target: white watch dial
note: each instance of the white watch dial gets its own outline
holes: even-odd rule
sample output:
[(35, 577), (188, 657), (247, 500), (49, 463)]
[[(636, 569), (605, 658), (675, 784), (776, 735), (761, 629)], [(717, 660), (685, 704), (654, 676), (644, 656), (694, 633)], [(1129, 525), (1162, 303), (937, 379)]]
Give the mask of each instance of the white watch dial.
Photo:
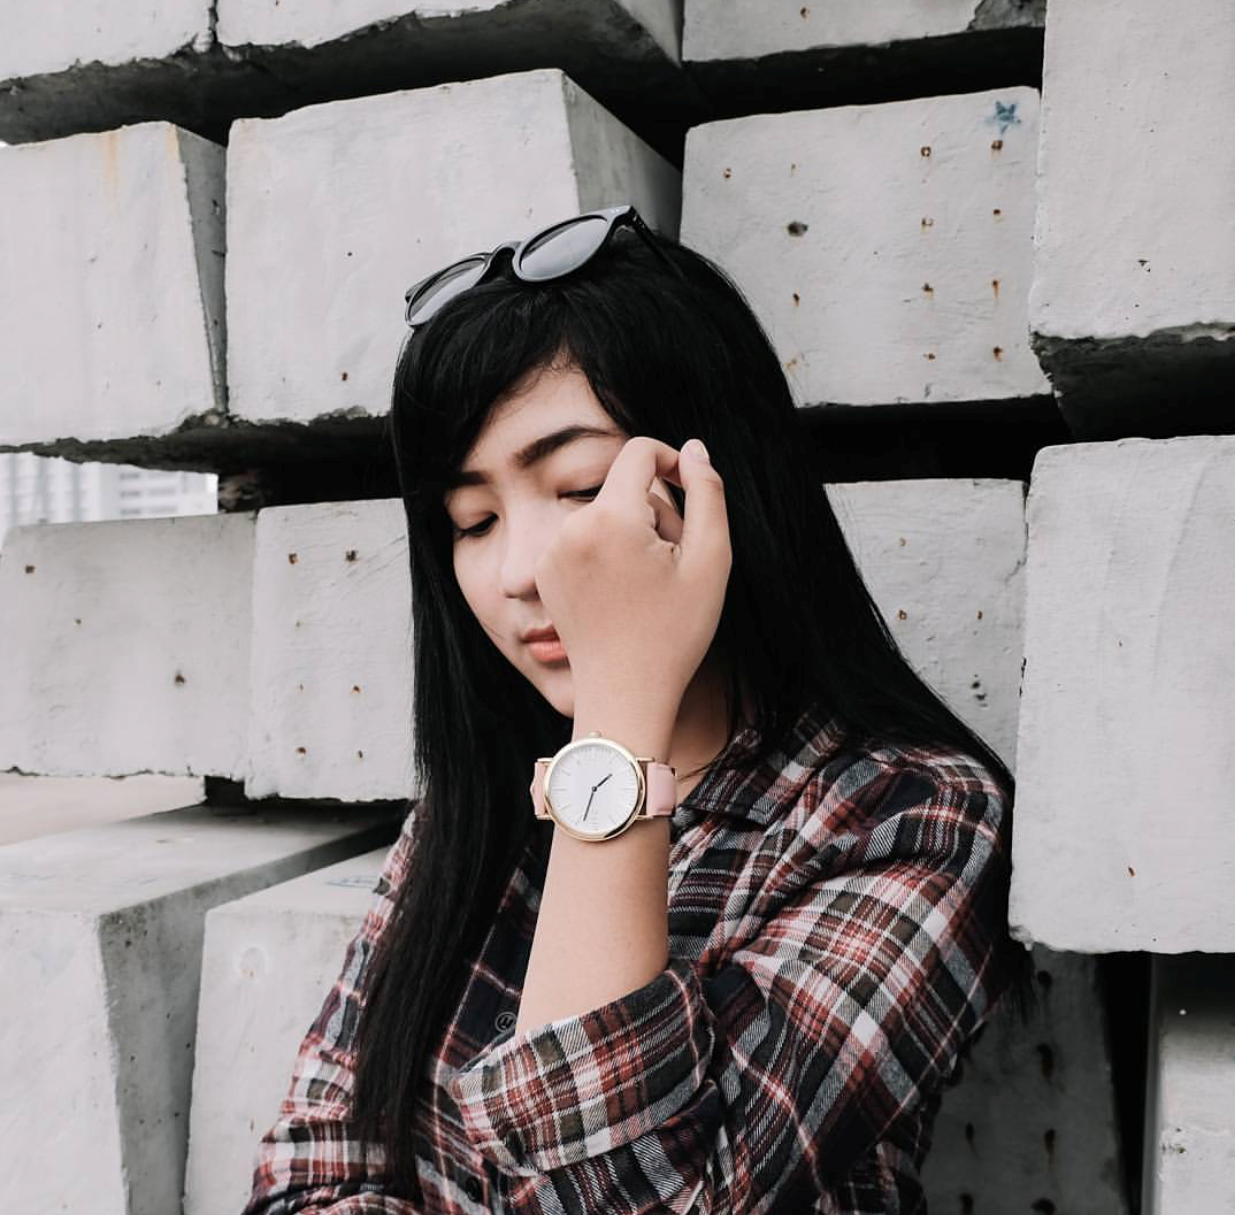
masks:
[(608, 744), (586, 742), (560, 757), (549, 777), (547, 793), (556, 817), (571, 829), (590, 835), (602, 835), (625, 824), (638, 800), (639, 784), (637, 772), (629, 760)]

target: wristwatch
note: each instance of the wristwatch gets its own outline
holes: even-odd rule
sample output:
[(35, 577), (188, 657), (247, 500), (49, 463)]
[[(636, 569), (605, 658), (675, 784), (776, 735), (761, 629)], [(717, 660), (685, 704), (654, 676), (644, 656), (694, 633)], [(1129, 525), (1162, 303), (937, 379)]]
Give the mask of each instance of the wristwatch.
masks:
[(536, 818), (551, 819), (571, 835), (582, 840), (598, 842), (617, 837), (636, 821), (672, 815), (677, 803), (675, 767), (644, 757), (637, 757), (621, 744), (594, 731), (561, 747), (554, 756), (536, 759), (530, 789)]

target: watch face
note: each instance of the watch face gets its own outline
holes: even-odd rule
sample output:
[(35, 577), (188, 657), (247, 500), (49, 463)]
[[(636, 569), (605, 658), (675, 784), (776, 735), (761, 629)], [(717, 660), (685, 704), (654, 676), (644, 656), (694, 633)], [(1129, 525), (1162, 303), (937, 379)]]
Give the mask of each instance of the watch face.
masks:
[(546, 791), (554, 815), (560, 823), (575, 832), (589, 836), (603, 837), (625, 826), (638, 802), (640, 785), (638, 772), (631, 760), (610, 743), (582, 740), (558, 757), (549, 774)]

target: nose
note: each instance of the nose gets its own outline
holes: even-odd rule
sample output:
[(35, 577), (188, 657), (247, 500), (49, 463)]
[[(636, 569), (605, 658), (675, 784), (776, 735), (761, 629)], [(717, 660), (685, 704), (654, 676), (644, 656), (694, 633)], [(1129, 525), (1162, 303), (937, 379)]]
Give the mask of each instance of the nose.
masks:
[(537, 559), (551, 537), (550, 529), (543, 521), (538, 525), (530, 513), (525, 511), (520, 514), (511, 514), (509, 526), (504, 531), (504, 544), (500, 559), (499, 585), (502, 595), (512, 599), (536, 598), (537, 593), (534, 572)]

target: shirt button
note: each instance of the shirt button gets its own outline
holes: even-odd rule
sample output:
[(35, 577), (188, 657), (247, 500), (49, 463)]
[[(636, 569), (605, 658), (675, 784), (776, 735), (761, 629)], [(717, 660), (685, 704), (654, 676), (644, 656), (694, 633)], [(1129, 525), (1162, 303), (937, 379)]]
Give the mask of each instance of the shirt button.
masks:
[(468, 1176), (464, 1182), (463, 1188), (467, 1194), (472, 1200), (477, 1202), (481, 1199), (483, 1188), (480, 1181), (476, 1178), (472, 1176)]

